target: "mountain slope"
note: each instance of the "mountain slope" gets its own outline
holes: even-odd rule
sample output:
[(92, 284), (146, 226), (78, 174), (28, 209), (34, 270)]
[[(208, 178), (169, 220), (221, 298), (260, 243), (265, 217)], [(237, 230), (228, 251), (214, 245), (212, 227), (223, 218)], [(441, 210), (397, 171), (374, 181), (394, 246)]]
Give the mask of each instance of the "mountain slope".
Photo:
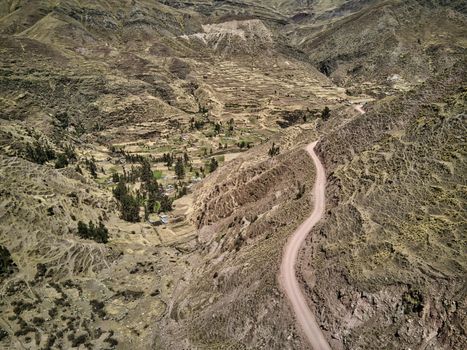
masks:
[(312, 272), (319, 284), (311, 285), (311, 298), (323, 308), (322, 321), (349, 348), (408, 347), (423, 346), (427, 348), (459, 348), (466, 340), (461, 325), (465, 320), (465, 291), (463, 279), (467, 263), (464, 250), (465, 234), (464, 191), (466, 166), (465, 161), (465, 92), (460, 86), (465, 83), (462, 72), (465, 67), (458, 65), (454, 69), (446, 72), (424, 84), (422, 88), (402, 96), (381, 101), (368, 108), (367, 113), (324, 137), (319, 147), (330, 176), (328, 194), (330, 200), (327, 217), (302, 257), (304, 263), (302, 269), (305, 276), (309, 273), (307, 265), (311, 258)]
[(313, 209), (314, 166), (302, 147), (319, 138), (318, 149), (327, 174), (327, 205), (324, 219), (310, 235), (298, 263), (300, 282), (328, 342), (334, 349), (379, 348), (460, 348), (465, 340), (465, 227), (465, 6), (462, 1), (330, 0), (219, 1), (203, 0), (151, 1), (6, 0), (0, 4), (0, 348), (185, 349), (305, 349), (309, 348), (277, 279), (284, 246), (288, 238)]
[(364, 82), (384, 82), (388, 85), (397, 85), (401, 86), (415, 84), (451, 66), (465, 55), (466, 46), (465, 39), (465, 15), (453, 10), (454, 4), (439, 6), (422, 1), (385, 1), (367, 7), (361, 11), (337, 21), (317, 33), (307, 34), (300, 30), (300, 48), (309, 54), (310, 58), (321, 71), (341, 83), (349, 86)]

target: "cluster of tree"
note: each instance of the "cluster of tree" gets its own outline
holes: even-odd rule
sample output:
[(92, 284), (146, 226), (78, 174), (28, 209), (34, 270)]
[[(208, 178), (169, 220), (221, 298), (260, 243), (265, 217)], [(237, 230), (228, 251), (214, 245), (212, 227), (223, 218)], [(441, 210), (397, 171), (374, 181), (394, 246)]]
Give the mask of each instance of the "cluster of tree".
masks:
[(207, 117), (203, 120), (204, 119), (195, 119), (193, 116), (190, 120), (190, 129), (192, 130), (197, 129), (195, 130), (200, 130), (204, 128), (205, 124), (209, 122), (209, 120)]
[(180, 198), (188, 194), (188, 189), (184, 183), (183, 185), (180, 181), (178, 184), (175, 184), (175, 190), (177, 191), (176, 198)]
[[(139, 180), (144, 181), (143, 179), (146, 177), (153, 177), (152, 171), (150, 169), (150, 163), (148, 158), (143, 156), (138, 156), (138, 162), (142, 165), (139, 167), (135, 167), (133, 164), (128, 171), (124, 168), (123, 170), (123, 174), (114, 173), (112, 176), (112, 181), (117, 184), (121, 179), (126, 183), (134, 183)], [(173, 156), (169, 154), (164, 154), (164, 156), (155, 160), (158, 161), (163, 158), (168, 159)]]
[(119, 201), (122, 219), (131, 222), (136, 222), (140, 221), (140, 206), (144, 205), (145, 218), (147, 219), (149, 214), (157, 212), (166, 212), (172, 210), (172, 201), (165, 193), (162, 185), (159, 185), (153, 174), (149, 160), (144, 157), (141, 166), (138, 170), (139, 179), (141, 180), (141, 189), (134, 196), (127, 185), (128, 175), (113, 175), (113, 181), (118, 183), (113, 191), (114, 197)]
[(318, 111), (307, 108), (306, 110), (299, 109), (291, 111), (283, 111), (281, 114), (282, 119), (275, 122), (282, 128), (287, 128), (291, 126), (301, 122), (305, 123), (314, 119), (315, 113)]
[(217, 135), (221, 133), (223, 129), (225, 129), (226, 132), (230, 133), (234, 131), (235, 125), (234, 119), (232, 118), (227, 122), (227, 126), (224, 128), (222, 122), (214, 122), (210, 121), (208, 116), (206, 115), (205, 114), (203, 119), (195, 119), (193, 116), (190, 121), (190, 129), (192, 130), (196, 129), (197, 130), (202, 130), (205, 126), (206, 124), (210, 124), (212, 125), (214, 129), (214, 133)]
[(185, 176), (185, 166), (183, 160), (180, 158), (178, 158), (176, 163), (175, 166), (175, 173), (176, 175), (179, 180), (184, 178)]
[(172, 154), (168, 153), (164, 153), (161, 159), (158, 159), (158, 161), (160, 161), (164, 162), (167, 167), (171, 167), (173, 164), (174, 160), (174, 156)]
[(216, 135), (220, 134), (220, 133), (222, 129), (222, 122), (218, 122), (214, 123), (214, 132)]
[(139, 213), (140, 209), (140, 205), (138, 199), (130, 193), (129, 188), (126, 183), (124, 177), (120, 177), (119, 181), (116, 187), (113, 191), (114, 197), (119, 201), (120, 205), (121, 216), (123, 220), (131, 222), (140, 222), (140, 217)]
[(68, 164), (73, 163), (78, 159), (77, 155), (73, 146), (69, 145), (65, 145), (63, 152), (57, 153), (52, 148), (48, 143), (35, 140), (33, 144), (28, 144), (25, 149), (25, 154), (27, 159), (33, 162), (40, 164), (44, 164), (49, 161), (55, 160), (55, 168), (65, 168)]
[(88, 225), (80, 220), (78, 223), (78, 234), (81, 238), (94, 240), (99, 243), (108, 243), (108, 234), (109, 234), (108, 230), (105, 226), (101, 218), (96, 226), (91, 220)]
[[(127, 183), (134, 183), (140, 179), (141, 175), (141, 167), (136, 167), (132, 165), (129, 171), (127, 171), (124, 167), (123, 172), (123, 174), (119, 175), (120, 174), (114, 175), (113, 176), (113, 182), (117, 182), (121, 179)], [(119, 177), (116, 179), (117, 175)]]
[[(206, 157), (208, 154), (208, 149), (206, 148), (204, 148), (203, 155), (204, 156)], [(213, 153), (212, 147), (210, 150), (209, 148), (209, 154), (212, 155)]]
[(120, 155), (124, 157), (126, 162), (129, 163), (141, 163), (145, 157), (141, 155), (127, 152), (121, 147), (116, 147), (118, 146), (111, 145), (109, 149), (111, 153), (118, 155)]
[(280, 147), (275, 145), (274, 141), (271, 147), (268, 151), (268, 153), (270, 157), (275, 157), (273, 156), (279, 155), (280, 151)]
[(126, 162), (133, 163), (139, 163), (143, 161), (144, 157), (144, 156), (136, 154), (128, 153), (122, 151), (123, 156), (124, 155)]
[(175, 167), (175, 171), (176, 175), (179, 180), (184, 178), (185, 176), (185, 167), (190, 167), (192, 170), (191, 166), (190, 159), (187, 153), (185, 152), (184, 151), (183, 157), (178, 157), (176, 161)]
[(172, 201), (164, 192), (163, 186), (159, 185), (152, 172), (149, 161), (146, 160), (142, 165), (141, 177), (143, 194), (143, 198), (145, 201), (145, 218), (147, 219), (149, 214), (162, 211), (165, 212), (172, 210)]
[(31, 161), (39, 164), (43, 164), (47, 162), (56, 158), (55, 151), (47, 143), (43, 143), (37, 140), (32, 144), (28, 144), (25, 150), (26, 158)]
[(64, 148), (64, 152), (58, 154), (57, 158), (55, 162), (55, 168), (63, 168), (76, 161), (77, 161), (77, 155), (75, 151), (74, 147), (70, 146), (71, 145), (66, 145)]
[(245, 142), (243, 139), (240, 143), (239, 141), (237, 145), (240, 149), (248, 148), (249, 150), (251, 147), (251, 143), (249, 142)]

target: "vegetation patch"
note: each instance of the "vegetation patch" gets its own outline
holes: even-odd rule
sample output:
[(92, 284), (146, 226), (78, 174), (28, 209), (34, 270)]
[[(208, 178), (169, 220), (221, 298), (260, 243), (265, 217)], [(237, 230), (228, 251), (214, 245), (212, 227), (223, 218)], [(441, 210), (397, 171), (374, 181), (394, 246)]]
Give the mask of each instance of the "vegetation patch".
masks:
[(13, 273), (17, 269), (16, 265), (13, 260), (9, 251), (6, 247), (2, 246), (0, 246), (0, 276), (7, 276)]
[(108, 243), (108, 234), (109, 234), (108, 230), (105, 226), (101, 220), (96, 226), (91, 220), (87, 226), (87, 224), (79, 220), (78, 225), (78, 234), (81, 238), (86, 239), (90, 239), (95, 241), (99, 243)]

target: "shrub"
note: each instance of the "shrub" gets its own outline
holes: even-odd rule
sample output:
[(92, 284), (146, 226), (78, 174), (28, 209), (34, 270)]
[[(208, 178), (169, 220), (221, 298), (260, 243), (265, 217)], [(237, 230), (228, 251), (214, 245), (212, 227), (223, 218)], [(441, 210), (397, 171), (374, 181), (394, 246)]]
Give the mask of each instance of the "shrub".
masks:
[(43, 144), (39, 141), (35, 141), (34, 144), (28, 144), (25, 151), (27, 159), (31, 161), (39, 164), (43, 164), (50, 160), (55, 159), (55, 153), (51, 147), (47, 144)]
[(423, 296), (421, 292), (417, 290), (408, 290), (410, 291), (404, 293), (402, 297), (402, 300), (405, 307), (405, 313), (415, 312), (419, 312), (423, 310), (424, 304), (424, 300)]
[(8, 336), (8, 332), (1, 328), (0, 329), (0, 341), (4, 339), (4, 338)]
[(55, 168), (60, 169), (58, 168), (63, 168), (67, 166), (69, 164), (68, 159), (65, 153), (60, 153), (57, 158), (55, 162)]
[(70, 119), (67, 112), (60, 112), (55, 115), (56, 120), (54, 124), (58, 127), (64, 129), (68, 128), (70, 120)]
[(93, 157), (89, 160), (90, 159), (86, 159), (86, 166), (87, 166), (90, 173), (93, 178), (97, 178), (97, 165), (96, 165), (94, 157)]
[(92, 308), (92, 311), (98, 315), (99, 317), (104, 318), (106, 315), (106, 313), (104, 309), (105, 305), (104, 303), (95, 299), (94, 299), (90, 301), (90, 304)]
[(2, 246), (0, 246), (0, 275), (7, 275), (12, 273), (16, 267), (16, 265), (12, 259), (9, 251), (6, 247)]
[(297, 190), (298, 190), (297, 192), (296, 199), (298, 199), (302, 198), (304, 194), (306, 189), (305, 184), (301, 184), (299, 181), (297, 184)]
[(80, 345), (85, 343), (87, 339), (87, 335), (83, 334), (80, 335), (72, 340), (72, 347), (78, 347)]
[(321, 114), (321, 118), (324, 120), (325, 120), (329, 119), (331, 110), (330, 112), (329, 106), (328, 108), (327, 105), (323, 110)]

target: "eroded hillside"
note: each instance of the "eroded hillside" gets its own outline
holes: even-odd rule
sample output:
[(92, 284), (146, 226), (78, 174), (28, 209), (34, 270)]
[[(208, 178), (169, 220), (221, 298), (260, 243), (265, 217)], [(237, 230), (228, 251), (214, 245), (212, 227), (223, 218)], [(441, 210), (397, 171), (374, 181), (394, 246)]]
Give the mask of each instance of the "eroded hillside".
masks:
[(314, 166), (303, 147), (316, 139), (328, 176), (326, 217), (312, 234), (300, 258), (299, 274), (308, 298), (328, 341), (335, 349), (420, 347), (425, 349), (456, 348), (465, 343), (465, 226), (465, 7), (462, 2), (350, 0), (292, 1), (138, 1), (10, 0), (0, 3), (0, 347), (24, 349), (86, 348), (91, 349), (305, 349), (309, 348), (276, 279), (286, 239), (312, 211)]
[[(461, 325), (465, 317), (465, 292), (463, 276), (465, 269), (465, 215), (464, 211), (465, 183), (465, 89), (459, 88), (462, 84), (461, 68), (457, 67), (429, 81), (421, 88), (402, 97), (383, 100), (375, 104), (362, 116), (326, 136), (318, 146), (330, 174), (328, 190), (329, 201), (327, 217), (302, 257), (304, 262), (303, 271), (306, 283), (312, 287), (310, 295), (324, 310), (319, 314), (323, 323), (350, 348), (415, 346), (419, 344), (426, 348), (459, 348), (465, 340)], [(306, 268), (311, 256), (312, 269)]]

